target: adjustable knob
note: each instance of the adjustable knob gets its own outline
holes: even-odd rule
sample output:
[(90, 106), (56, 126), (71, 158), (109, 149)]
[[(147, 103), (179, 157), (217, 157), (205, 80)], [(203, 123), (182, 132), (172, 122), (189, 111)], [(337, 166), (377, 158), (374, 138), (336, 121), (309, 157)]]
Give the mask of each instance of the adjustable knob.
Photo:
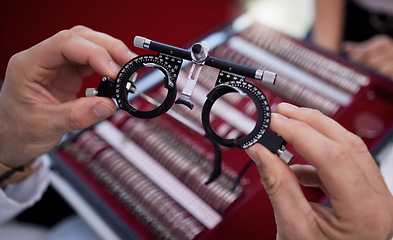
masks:
[(282, 150), (280, 148), (277, 152), (277, 153), (282, 161), (283, 161), (287, 164), (288, 164), (293, 160), (294, 156), (291, 152), (286, 149)]
[(98, 90), (95, 88), (87, 88), (85, 91), (85, 95), (86, 97), (90, 97), (97, 96), (98, 94)]

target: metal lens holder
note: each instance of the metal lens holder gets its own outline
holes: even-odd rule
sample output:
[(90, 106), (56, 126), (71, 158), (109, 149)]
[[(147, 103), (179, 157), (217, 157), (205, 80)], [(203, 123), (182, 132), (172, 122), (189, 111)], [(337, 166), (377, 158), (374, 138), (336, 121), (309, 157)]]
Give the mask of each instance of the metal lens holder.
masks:
[[(121, 68), (115, 80), (103, 77), (97, 89), (86, 89), (86, 96), (101, 96), (115, 98), (119, 108), (138, 118), (149, 119), (157, 117), (167, 112), (174, 103), (185, 105), (192, 110), (191, 96), (202, 68), (205, 64), (220, 70), (215, 86), (208, 94), (202, 110), (202, 120), (205, 136), (213, 142), (216, 150), (214, 169), (206, 184), (210, 183), (220, 175), (221, 169), (221, 156), (218, 145), (233, 148), (245, 149), (259, 142), (281, 158), (287, 165), (293, 158), (293, 154), (286, 150), (286, 142), (279, 135), (268, 130), (270, 122), (270, 106), (263, 92), (253, 84), (246, 81), (246, 77), (274, 84), (276, 80), (276, 73), (248, 67), (213, 57), (208, 55), (210, 44), (207, 42), (197, 43), (192, 46), (191, 51), (167, 45), (138, 36), (133, 39), (136, 47), (157, 51), (158, 55), (143, 55), (133, 58)], [(225, 139), (216, 134), (211, 125), (210, 118), (210, 112), (215, 101), (224, 95), (233, 92), (249, 97), (254, 102), (258, 114), (255, 126), (250, 133), (240, 139)], [(152, 67), (161, 71), (164, 76), (164, 86), (167, 90), (167, 94), (162, 104), (137, 90), (135, 83), (137, 71), (146, 67)], [(191, 61), (192, 65), (180, 98), (175, 101), (176, 95), (176, 82), (184, 59)], [(147, 111), (142, 111), (131, 105), (127, 97), (129, 93), (138, 95), (157, 107), (153, 110)], [(197, 131), (203, 134), (203, 129)]]

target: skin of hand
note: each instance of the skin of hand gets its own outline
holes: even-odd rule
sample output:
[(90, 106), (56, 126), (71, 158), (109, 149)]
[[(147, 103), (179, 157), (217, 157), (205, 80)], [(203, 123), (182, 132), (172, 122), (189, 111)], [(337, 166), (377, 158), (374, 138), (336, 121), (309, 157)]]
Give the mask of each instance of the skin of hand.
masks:
[[(271, 129), (287, 140), (304, 159), (308, 161), (309, 165), (293, 165), (289, 167), (276, 156), (258, 143), (246, 150), (250, 157), (255, 161), (259, 171), (262, 184), (268, 194), (274, 210), (277, 227), (277, 239), (391, 239), (393, 235), (393, 199), (374, 161), (367, 148), (361, 139), (348, 131), (336, 122), (316, 110), (300, 108), (282, 102), (277, 108), (277, 113), (272, 114)], [(329, 197), (331, 208), (315, 203), (308, 202), (302, 192), (299, 184), (306, 186), (321, 187)]]
[(123, 42), (103, 33), (97, 32), (83, 26), (77, 26), (69, 30), (62, 31), (42, 42), (22, 52), (16, 54), (9, 60), (4, 83), (0, 96), (0, 162), (9, 167), (14, 167), (26, 165), (37, 157), (51, 150), (61, 139), (67, 133), (71, 131), (85, 128), (113, 115), (116, 110), (116, 106), (112, 99), (102, 97), (76, 98), (82, 84), (82, 78), (95, 72), (101, 75), (115, 78), (122, 65), (135, 56)]
[(393, 39), (386, 35), (378, 35), (364, 42), (359, 43), (353, 42), (347, 42), (343, 43), (343, 48), (348, 57), (353, 60), (363, 64), (393, 79)]

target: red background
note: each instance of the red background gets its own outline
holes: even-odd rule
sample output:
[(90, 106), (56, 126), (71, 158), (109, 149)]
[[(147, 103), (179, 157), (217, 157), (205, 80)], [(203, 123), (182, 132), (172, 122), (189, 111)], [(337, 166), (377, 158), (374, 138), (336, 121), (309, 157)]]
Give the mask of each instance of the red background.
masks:
[(243, 11), (241, 0), (203, 0), (193, 1), (175, 0), (165, 1), (161, 0), (139, 1), (85, 1), (81, 0), (57, 1), (50, 0), (32, 1), (12, 1), (2, 0), (0, 4), (1, 15), (0, 20), (0, 77), (4, 78), (8, 59), (14, 54), (30, 47), (62, 30), (71, 28), (76, 25), (84, 25), (99, 31), (104, 32), (125, 42), (133, 51), (138, 52), (132, 45), (133, 36), (138, 35), (169, 44), (181, 47), (187, 47), (210, 33), (223, 27)]

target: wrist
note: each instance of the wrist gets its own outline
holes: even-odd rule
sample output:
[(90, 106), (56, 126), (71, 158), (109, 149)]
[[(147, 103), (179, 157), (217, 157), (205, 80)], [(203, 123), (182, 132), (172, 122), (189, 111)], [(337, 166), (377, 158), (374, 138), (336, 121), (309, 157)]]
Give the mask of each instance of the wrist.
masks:
[(1, 164), (7, 167), (12, 168), (22, 167), (32, 162), (33, 157), (28, 156), (24, 153), (27, 151), (28, 145), (23, 142), (23, 140), (17, 141), (18, 137), (15, 136), (18, 134), (9, 134), (7, 130), (3, 131), (4, 127), (0, 125), (0, 164)]
[(9, 184), (17, 184), (23, 181), (33, 174), (36, 171), (42, 166), (42, 162), (35, 166), (33, 166), (34, 162), (31, 163), (23, 167), (22, 166), (18, 167), (11, 168), (4, 165), (0, 163), (0, 187), (2, 188)]
[(0, 164), (2, 164), (9, 168), (22, 167), (32, 162), (35, 157), (28, 154), (31, 150), (27, 140), (28, 137), (23, 135), (21, 132), (21, 130), (26, 128), (20, 124), (18, 126), (17, 121), (7, 109), (3, 106), (5, 103), (1, 95), (0, 100)]

